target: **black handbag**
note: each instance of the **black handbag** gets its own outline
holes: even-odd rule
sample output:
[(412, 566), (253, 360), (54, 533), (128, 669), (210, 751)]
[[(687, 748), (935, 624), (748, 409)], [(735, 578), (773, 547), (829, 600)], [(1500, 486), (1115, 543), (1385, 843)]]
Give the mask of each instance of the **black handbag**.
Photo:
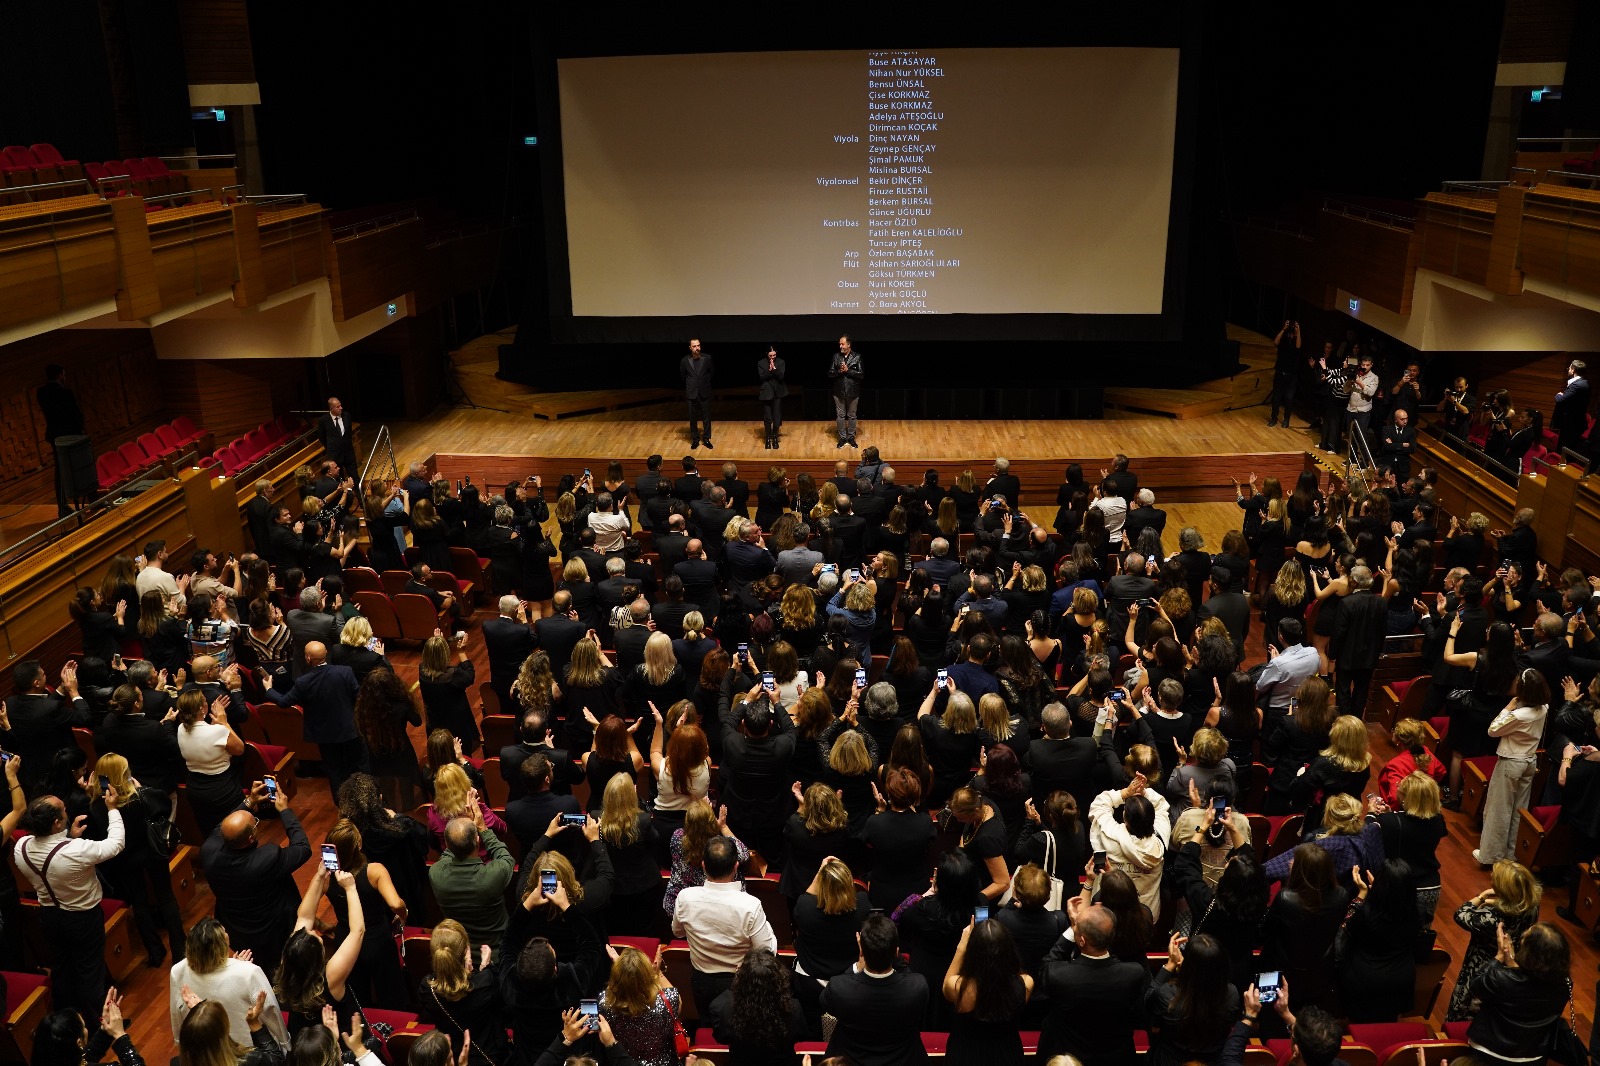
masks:
[(1582, 1040), (1576, 1033), (1576, 1018), (1572, 983), (1569, 977), (1567, 983), (1569, 994), (1566, 1018), (1559, 1017), (1552, 1026), (1547, 1043), (1546, 1055), (1549, 1059), (1566, 1066), (1584, 1066), (1588, 1061), (1588, 1052)]

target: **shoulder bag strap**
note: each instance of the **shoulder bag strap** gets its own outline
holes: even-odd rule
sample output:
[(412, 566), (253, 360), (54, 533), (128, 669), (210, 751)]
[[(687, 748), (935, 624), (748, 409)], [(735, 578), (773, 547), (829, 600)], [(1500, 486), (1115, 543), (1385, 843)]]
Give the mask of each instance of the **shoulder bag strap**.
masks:
[(1045, 845), (1044, 862), (1046, 874), (1052, 877), (1057, 877), (1055, 868), (1056, 864), (1056, 844), (1052, 831), (1044, 831)]

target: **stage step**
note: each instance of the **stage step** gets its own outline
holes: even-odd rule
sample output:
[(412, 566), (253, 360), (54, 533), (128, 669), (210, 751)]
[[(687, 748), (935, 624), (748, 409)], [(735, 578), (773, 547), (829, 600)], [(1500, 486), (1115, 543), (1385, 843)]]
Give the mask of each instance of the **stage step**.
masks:
[(1120, 408), (1165, 415), (1178, 419), (1187, 419), (1216, 414), (1229, 410), (1233, 403), (1232, 393), (1201, 391), (1190, 389), (1166, 389), (1113, 387), (1104, 390), (1104, 405), (1109, 408)]

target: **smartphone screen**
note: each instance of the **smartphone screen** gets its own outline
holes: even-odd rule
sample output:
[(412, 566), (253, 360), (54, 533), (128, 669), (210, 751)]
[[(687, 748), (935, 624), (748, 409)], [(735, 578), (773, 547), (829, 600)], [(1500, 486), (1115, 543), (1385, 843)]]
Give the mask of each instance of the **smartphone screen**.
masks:
[(99, 775), (98, 778), (99, 789), (102, 794), (111, 788), (109, 778), (103, 775)]
[(270, 777), (263, 778), (263, 784), (269, 799), (276, 799), (278, 788), (276, 781)]
[(859, 669), (855, 671), (855, 684), (859, 687), (866, 687), (867, 674), (864, 669)]
[(1275, 1002), (1281, 983), (1280, 971), (1268, 971), (1258, 974), (1257, 986), (1261, 1003), (1266, 1004)]
[(553, 871), (541, 871), (540, 878), (542, 892), (547, 896), (551, 896), (555, 892), (557, 883), (557, 874)]
[(1096, 852), (1093, 856), (1095, 873), (1103, 873), (1107, 868), (1107, 856), (1105, 852)]
[(737, 647), (737, 654), (742, 658), (748, 658), (749, 643), (740, 643)]
[(775, 674), (769, 671), (762, 674), (762, 686), (765, 691), (769, 692), (775, 692), (777, 687), (775, 679)]
[(1123, 702), (1127, 699), (1127, 694), (1125, 690), (1118, 688), (1110, 691), (1108, 695), (1111, 700), (1117, 702)]
[(948, 673), (947, 669), (941, 668), (937, 672), (937, 681), (940, 688), (944, 688), (948, 686)]
[(1213, 809), (1219, 817), (1227, 810), (1227, 797), (1221, 795), (1213, 797), (1212, 804)]
[(336, 846), (324, 843), (321, 847), (321, 859), (324, 866), (329, 872), (337, 873), (340, 869)]
[(579, 1010), (585, 1021), (587, 1028), (591, 1031), (599, 1031), (599, 1014), (598, 999), (580, 999)]
[(983, 922), (989, 920), (990, 914), (990, 906), (987, 904), (976, 904), (974, 912), (975, 922)]
[(562, 826), (583, 827), (586, 823), (586, 817), (582, 814), (561, 814), (561, 822)]

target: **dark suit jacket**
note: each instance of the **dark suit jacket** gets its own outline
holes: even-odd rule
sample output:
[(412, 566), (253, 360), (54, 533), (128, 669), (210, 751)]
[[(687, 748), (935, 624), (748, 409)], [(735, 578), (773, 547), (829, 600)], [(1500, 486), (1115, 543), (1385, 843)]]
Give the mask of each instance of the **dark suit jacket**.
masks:
[(1138, 481), (1136, 474), (1130, 471), (1114, 472), (1108, 475), (1105, 480), (1110, 482), (1116, 488), (1116, 495), (1120, 496), (1125, 500), (1131, 500), (1137, 491)]
[(338, 430), (331, 415), (325, 412), (319, 420), (317, 427), (318, 437), (329, 457), (339, 464), (342, 472), (345, 476), (359, 476), (353, 442), (353, 424), (347, 412), (341, 416), (344, 429), (342, 435)]
[(500, 700), (502, 714), (518, 714), (510, 695), (510, 689), (524, 661), (539, 646), (532, 627), (513, 618), (497, 617), (484, 621), (482, 630), (488, 657), (491, 686)]
[(649, 501), (656, 497), (662, 477), (659, 471), (648, 471), (640, 475), (634, 482), (633, 491), (639, 502), (639, 522), (642, 529), (652, 529), (645, 513)]
[(520, 799), (526, 793), (520, 772), (521, 764), (530, 754), (543, 754), (550, 760), (552, 767), (551, 792), (560, 795), (570, 795), (572, 785), (584, 780), (584, 770), (571, 756), (567, 750), (548, 747), (542, 743), (535, 744), (520, 743), (503, 747), (499, 753), (501, 774), (508, 786), (508, 801)]
[(1348, 670), (1372, 669), (1377, 664), (1386, 630), (1387, 605), (1383, 599), (1368, 589), (1348, 594), (1341, 603), (1328, 651), (1339, 667)]
[(95, 747), (99, 754), (120, 754), (128, 761), (130, 772), (144, 785), (168, 793), (174, 791), (185, 770), (185, 764), (178, 745), (175, 722), (165, 724), (141, 714), (123, 715), (112, 713), (105, 718), (95, 736)]
[(860, 566), (864, 557), (866, 532), (868, 527), (865, 519), (858, 515), (844, 515), (835, 513), (830, 519), (836, 544), (839, 550), (839, 559), (841, 570)]
[(1250, 607), (1248, 598), (1241, 591), (1232, 591), (1220, 594), (1215, 594), (1200, 607), (1199, 616), (1202, 620), (1211, 617), (1216, 617), (1223, 621), (1240, 652), (1244, 649), (1250, 621)]
[(657, 583), (656, 572), (652, 564), (643, 560), (639, 560), (625, 563), (624, 576), (637, 583), (641, 592), (648, 600), (653, 602), (656, 597)]
[(1532, 526), (1519, 526), (1510, 530), (1505, 537), (1499, 538), (1496, 547), (1499, 559), (1514, 559), (1521, 562), (1524, 574), (1534, 574), (1537, 554), (1537, 535)]
[(1562, 447), (1574, 447), (1586, 426), (1586, 417), (1590, 395), (1590, 385), (1586, 378), (1578, 377), (1565, 387), (1556, 399), (1551, 421), (1552, 427), (1560, 435)]
[(72, 729), (76, 727), (90, 727), (92, 719), (89, 705), (81, 698), (68, 701), (53, 693), (14, 695), (5, 701), (10, 721), (10, 730), (0, 734), (0, 740), (7, 750), (23, 758), (22, 769), (24, 788), (30, 798), (35, 798), (47, 780), (55, 753), (61, 749), (76, 747)]
[(201, 847), (200, 864), (216, 896), (215, 915), (228, 931), (235, 950), (280, 951), (294, 925), (300, 894), (292, 873), (311, 858), (311, 846), (295, 813), (287, 808), (280, 816), (289, 841), (286, 846), (260, 845), (245, 849), (230, 849), (224, 844), (220, 830), (214, 830)]
[(339, 643), (329, 647), (328, 662), (333, 665), (341, 665), (349, 667), (356, 676), (358, 683), (365, 681), (366, 677), (376, 669), (381, 668), (393, 670), (392, 664), (383, 656), (363, 645), (352, 646)]
[(701, 484), (704, 479), (697, 472), (693, 473), (685, 473), (673, 482), (673, 495), (686, 503), (691, 503), (702, 498), (701, 493)]
[(925, 977), (902, 969), (887, 978), (870, 977), (851, 970), (832, 978), (821, 993), (821, 1007), (838, 1020), (826, 1050), (829, 1056), (844, 1056), (855, 1066), (918, 1066), (928, 1060), (919, 1033), (930, 993)]
[(687, 534), (674, 534), (662, 532), (655, 535), (653, 539), (653, 546), (657, 554), (659, 570), (663, 577), (672, 573), (676, 564), (684, 560), (689, 538)]
[(556, 615), (538, 620), (533, 627), (538, 646), (545, 650), (549, 658), (553, 675), (559, 678), (570, 661), (572, 651), (578, 641), (585, 636), (586, 630), (582, 623), (564, 616)]
[(306, 644), (313, 641), (319, 641), (331, 648), (338, 643), (339, 633), (331, 616), (322, 613), (295, 608), (285, 613), (284, 620), (293, 638), (293, 650), (290, 662), (291, 678), (299, 678), (306, 669), (303, 653)]
[(1398, 540), (1398, 547), (1405, 549), (1411, 548), (1417, 540), (1426, 540), (1434, 544), (1438, 544), (1437, 535), (1438, 531), (1436, 525), (1428, 522), (1417, 522), (1404, 529)]
[(1055, 740), (1043, 738), (1031, 742), (1026, 751), (1026, 761), (1031, 773), (1036, 804), (1045, 802), (1051, 792), (1059, 789), (1069, 792), (1078, 801), (1080, 810), (1087, 811), (1095, 793), (1094, 771), (1099, 758), (1097, 745), (1091, 736)]
[(691, 524), (699, 537), (704, 543), (707, 554), (714, 560), (720, 557), (724, 540), (723, 536), (727, 523), (735, 516), (734, 512), (709, 500), (698, 500), (690, 503)]
[(869, 530), (876, 530), (886, 519), (892, 505), (888, 499), (874, 494), (863, 495), (852, 495), (852, 513), (863, 521)]
[(304, 561), (305, 551), (301, 537), (293, 532), (292, 524), (288, 526), (274, 523), (269, 526), (267, 533), (267, 544), (261, 549), (260, 554), (276, 567), (298, 566)]
[(984, 492), (985, 498), (991, 498), (996, 495), (1001, 495), (1005, 498), (1010, 509), (1015, 513), (1020, 501), (1020, 478), (1014, 474), (1008, 473), (1004, 475), (997, 475), (991, 478), (985, 487)]
[(730, 517), (734, 514), (747, 518), (749, 517), (748, 503), (750, 492), (748, 483), (742, 480), (724, 478), (715, 483), (724, 489), (729, 505)]
[(759, 385), (758, 398), (762, 400), (782, 399), (788, 395), (785, 382), (786, 364), (783, 358), (777, 357), (772, 360), (773, 367), (769, 370), (768, 359), (764, 353), (757, 361), (757, 374)]
[(246, 504), (246, 517), (253, 545), (257, 553), (265, 557), (269, 540), (272, 505), (267, 498), (258, 494), (252, 497)]
[(961, 564), (959, 560), (948, 556), (937, 558), (930, 556), (916, 563), (914, 568), (926, 571), (935, 583), (945, 586), (961, 569)]
[(625, 673), (635, 666), (640, 665), (644, 662), (644, 647), (653, 632), (643, 625), (637, 624), (626, 628), (616, 630), (614, 636), (614, 657), (617, 671)]
[(349, 666), (325, 665), (308, 671), (298, 678), (286, 693), (268, 688), (267, 697), (280, 706), (299, 705), (304, 711), (304, 739), (316, 743), (337, 743), (359, 738), (353, 714), (354, 702), (360, 686)]
[[(1133, 1040), (1134, 1029), (1143, 1027), (1143, 999), (1150, 979), (1147, 966), (1110, 957), (1090, 960), (1080, 956), (1069, 960), (1046, 957), (1041, 974), (1049, 1004), (1038, 1045), (1041, 1060), (1068, 1053), (1081, 1061), (1129, 1066), (1137, 1061)], [(1061, 941), (1051, 955), (1075, 949)]]
[(1153, 507), (1130, 507), (1126, 514), (1124, 522), (1124, 532), (1128, 545), (1133, 545), (1144, 528), (1154, 528), (1159, 536), (1163, 533), (1168, 516), (1164, 510)]
[[(547, 831), (550, 822), (557, 813), (580, 814), (582, 809), (575, 797), (547, 791), (537, 794), (526, 794), (507, 804), (504, 817), (508, 827), (526, 852)], [(581, 858), (581, 847), (568, 854), (567, 847), (575, 847), (571, 838), (576, 837), (576, 846), (583, 845), (585, 839), (574, 831), (557, 836), (557, 848), (571, 859)]]
[(48, 382), (36, 390), (36, 400), (45, 419), (45, 439), (49, 443), (62, 436), (78, 435), (84, 433), (84, 418), (75, 396), (65, 384), (58, 382)]
[(718, 573), (716, 564), (708, 560), (686, 560), (675, 565), (674, 572), (683, 580), (685, 600), (699, 606), (708, 624), (713, 620), (720, 605), (720, 597), (718, 589)]

